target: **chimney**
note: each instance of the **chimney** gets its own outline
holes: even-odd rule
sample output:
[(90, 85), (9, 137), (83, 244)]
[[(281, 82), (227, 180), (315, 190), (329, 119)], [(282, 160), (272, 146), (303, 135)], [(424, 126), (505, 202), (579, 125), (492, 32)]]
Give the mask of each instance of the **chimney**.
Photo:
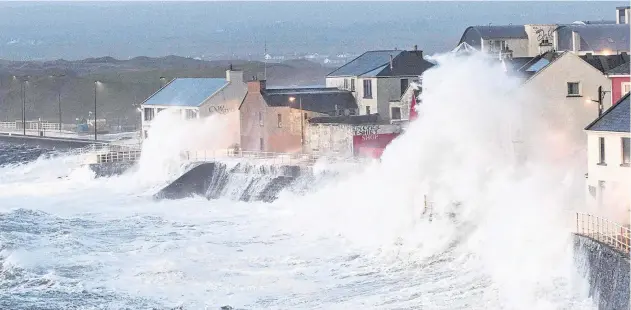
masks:
[(390, 66), (390, 70), (393, 70), (393, 57), (394, 56), (390, 55), (389, 66)]
[(259, 93), (266, 89), (266, 81), (264, 80), (252, 80), (254, 81), (249, 81), (247, 84), (247, 91), (250, 93)]
[(245, 82), (244, 81), (243, 76), (243, 71), (237, 71), (233, 70), (232, 65), (231, 65), (229, 70), (226, 71), (226, 80), (230, 82), (241, 83)]
[(572, 34), (572, 50), (574, 53), (578, 53), (580, 50), (580, 36), (577, 32), (573, 31)]
[(416, 45), (414, 45), (413, 48), (414, 51), (417, 51), (418, 50), (418, 46)]

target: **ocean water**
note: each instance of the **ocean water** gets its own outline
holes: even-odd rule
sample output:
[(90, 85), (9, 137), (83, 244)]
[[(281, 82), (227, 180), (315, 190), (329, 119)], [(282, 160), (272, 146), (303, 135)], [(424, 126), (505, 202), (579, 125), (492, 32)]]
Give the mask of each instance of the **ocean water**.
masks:
[(345, 54), (356, 54), (375, 49), (411, 49), (415, 44), (428, 53), (443, 52), (456, 46), (465, 28), (474, 25), (497, 25), (539, 23), (571, 23), (578, 20), (615, 20), (615, 6), (629, 5), (624, 1), (433, 1), (386, 2), (382, 1), (323, 2), (311, 1), (300, 2), (290, 1), (268, 2), (264, 1), (186, 2), (177, 1), (157, 2), (147, 1), (125, 2), (103, 1), (64, 1), (46, 2), (24, 1), (20, 2), (0, 1), (0, 59), (14, 60), (53, 59), (63, 58), (70, 60), (104, 56), (111, 56), (123, 59), (139, 56), (157, 56), (174, 55), (215, 59), (230, 59), (234, 58), (262, 60), (266, 45), (269, 55), (290, 58), (307, 54), (334, 57)]
[[(481, 54), (466, 58), (445, 55), (436, 57), (439, 66), (424, 75), (425, 90), (418, 119), (386, 149), (381, 162), (368, 163), (360, 169), (347, 171), (304, 193), (285, 191), (272, 203), (234, 201), (227, 196), (216, 200), (196, 199), (153, 201), (152, 194), (180, 172), (173, 150), (191, 147), (191, 141), (178, 136), (178, 124), (172, 124), (174, 133), (160, 143), (148, 140), (138, 168), (121, 176), (96, 179), (82, 164), (81, 154), (53, 154), (23, 163), (17, 160), (5, 161), (0, 168), (0, 309), (218, 309), (225, 304), (240, 309), (596, 309), (584, 282), (573, 259), (569, 220), (580, 206), (583, 187), (581, 149), (558, 123), (541, 117), (536, 94), (521, 92), (515, 81)], [(0, 145), (2, 157), (22, 157), (23, 149)], [(158, 130), (168, 128), (169, 117), (156, 119)], [(453, 92), (453, 85), (461, 85), (461, 92)], [(323, 165), (320, 170), (337, 169)]]

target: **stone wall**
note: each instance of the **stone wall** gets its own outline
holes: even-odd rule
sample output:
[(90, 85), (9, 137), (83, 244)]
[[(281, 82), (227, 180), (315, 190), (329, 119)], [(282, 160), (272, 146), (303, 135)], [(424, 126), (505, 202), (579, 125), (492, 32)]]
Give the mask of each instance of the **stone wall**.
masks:
[(631, 293), (629, 284), (630, 272), (630, 264), (629, 257), (606, 245), (584, 236), (574, 235), (574, 247), (575, 259), (579, 265), (585, 265), (584, 276), (589, 281), (590, 291), (590, 295), (598, 304), (598, 310), (623, 310), (630, 309), (629, 301)]

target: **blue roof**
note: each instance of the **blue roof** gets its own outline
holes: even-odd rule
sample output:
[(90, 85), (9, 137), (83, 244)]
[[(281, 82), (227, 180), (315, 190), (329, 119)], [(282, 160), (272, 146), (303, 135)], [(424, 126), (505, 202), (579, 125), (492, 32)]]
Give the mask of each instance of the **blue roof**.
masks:
[(192, 107), (197, 107), (219, 90), (229, 83), (225, 78), (177, 78), (168, 84), (146, 100), (142, 105), (156, 105), (169, 106)]
[(586, 130), (595, 131), (620, 132), (631, 132), (630, 101), (629, 97), (631, 93), (628, 93), (623, 97), (613, 106), (606, 111), (597, 119), (585, 128)]
[(629, 51), (630, 42), (630, 34), (629, 25), (625, 24), (569, 24), (559, 26), (557, 29), (559, 44), (559, 49), (571, 50), (572, 31), (577, 32), (580, 36), (581, 41), (580, 45), (580, 49), (584, 51), (600, 51), (608, 49), (612, 51)]
[(327, 76), (358, 76), (374, 70), (387, 64), (390, 62), (390, 57), (394, 58), (400, 54), (403, 50), (385, 50), (381, 51), (368, 51), (332, 72)]
[(474, 31), (479, 34), (480, 37), (486, 40), (491, 39), (507, 39), (509, 38), (526, 39), (528, 38), (524, 25), (503, 25), (493, 26), (489, 25), (487, 26), (471, 26), (466, 29), (461, 39), (460, 43), (462, 43), (464, 38), (467, 34), (468, 31)]

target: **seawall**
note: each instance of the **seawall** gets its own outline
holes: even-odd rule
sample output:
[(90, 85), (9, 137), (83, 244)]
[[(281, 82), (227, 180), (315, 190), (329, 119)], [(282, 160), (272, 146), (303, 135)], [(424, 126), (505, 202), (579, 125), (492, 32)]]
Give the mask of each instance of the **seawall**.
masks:
[(177, 179), (154, 195), (155, 199), (180, 199), (195, 196), (200, 196), (210, 199), (225, 198), (243, 201), (262, 201), (269, 202), (275, 200), (282, 190), (289, 187), (300, 177), (311, 174), (306, 167), (287, 165), (276, 166), (270, 165), (254, 165), (243, 163), (229, 166), (223, 163), (215, 162), (205, 162), (191, 165), (189, 169)]
[(70, 149), (82, 148), (93, 145), (105, 145), (109, 143), (105, 141), (97, 141), (86, 139), (65, 138), (53, 137), (45, 137), (16, 134), (0, 133), (0, 140), (7, 143), (31, 145), (32, 146), (37, 146), (41, 148)]
[(588, 237), (578, 235), (574, 235), (574, 247), (575, 259), (579, 266), (583, 265), (587, 267), (584, 271), (584, 277), (589, 280), (590, 295), (596, 302), (599, 310), (625, 310), (630, 309), (630, 264), (629, 257), (605, 244), (596, 241)]

